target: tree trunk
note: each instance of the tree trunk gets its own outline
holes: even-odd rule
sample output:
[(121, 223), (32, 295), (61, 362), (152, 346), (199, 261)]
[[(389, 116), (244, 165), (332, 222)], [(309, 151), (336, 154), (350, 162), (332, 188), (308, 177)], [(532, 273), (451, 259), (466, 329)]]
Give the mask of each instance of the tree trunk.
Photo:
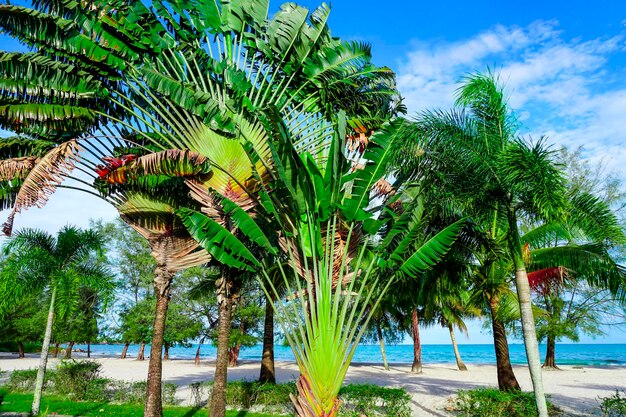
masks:
[(376, 326), (377, 334), (379, 341), (381, 354), (383, 362), (384, 369), (389, 372), (389, 367), (387, 359), (387, 357), (385, 349), (385, 344), (383, 335), (382, 331), (380, 327), (380, 323), (376, 320)]
[(231, 367), (237, 367), (238, 363), (238, 358), (241, 346), (242, 345), (238, 344), (228, 349), (230, 350), (228, 351), (229, 355), (229, 361), (228, 366)]
[(54, 354), (53, 353), (55, 359), (56, 357), (57, 359), (58, 355), (60, 348), (60, 343), (58, 342), (55, 343)]
[[(217, 295), (224, 294), (218, 298), (219, 306), (218, 333), (216, 367), (214, 377), (214, 383), (211, 398), (209, 417), (225, 417), (226, 395), (227, 370), (229, 359), (229, 340), (233, 302), (232, 297), (227, 292), (227, 290), (219, 289)], [(223, 275), (221, 287), (227, 287), (227, 278)]]
[(148, 374), (146, 390), (146, 398), (144, 412), (144, 417), (162, 417), (162, 361), (161, 357), (163, 348), (163, 342), (167, 312), (170, 296), (170, 287), (172, 275), (166, 268), (164, 264), (158, 264), (154, 276), (154, 287), (157, 298), (150, 355), (148, 369)]
[(494, 346), (496, 358), (498, 385), (501, 391), (508, 391), (521, 390), (520, 386), (516, 378), (511, 365), (509, 353), (509, 348), (504, 325), (497, 315), (498, 307), (498, 297), (492, 296), (490, 300), (490, 310), (492, 322), (492, 326), (494, 341)]
[(129, 349), (130, 342), (126, 342), (122, 351), (120, 359), (126, 359), (127, 355), (128, 347)]
[(24, 358), (25, 356), (24, 347), (22, 341), (19, 341), (17, 342), (18, 346), (18, 358)]
[(421, 342), (419, 332), (419, 322), (418, 313), (417, 309), (413, 309), (412, 316), (412, 329), (413, 335), (414, 357), (411, 372), (421, 374), (422, 372), (421, 347)]
[(525, 348), (538, 411), (538, 417), (548, 417), (547, 405), (544, 390), (542, 378), (541, 364), (535, 327), (535, 323), (531, 303), (530, 288), (525, 268), (523, 265), (517, 267), (515, 272), (517, 292), (519, 301), (524, 339)]
[(556, 344), (555, 337), (549, 335), (547, 338), (547, 346), (545, 360), (542, 368), (546, 368), (554, 370), (559, 370), (560, 368), (556, 365), (555, 360), (555, 346)]
[(87, 343), (87, 357), (90, 358), (91, 358), (91, 343), (89, 340)]
[(270, 383), (274, 384), (276, 382), (275, 375), (274, 350), (274, 310), (272, 304), (269, 299), (266, 298), (265, 314), (262, 358), (260, 371), (259, 382)]
[(201, 347), (203, 340), (201, 340), (198, 345), (195, 356), (195, 361), (194, 359), (195, 366), (199, 366), (200, 362), (200, 353)]
[(145, 343), (143, 340), (140, 345), (136, 360), (141, 361), (145, 360), (144, 352), (145, 350)]
[(515, 280), (520, 310), (525, 349), (536, 401), (538, 417), (548, 417), (548, 412), (542, 378), (541, 364), (536, 333), (534, 316), (532, 310), (530, 286), (528, 280), (517, 223), (517, 219), (513, 208), (511, 208), (508, 215), (509, 219), (509, 242), (511, 255), (515, 269)]
[(32, 414), (36, 416), (39, 414), (46, 370), (51, 336), (54, 316), (54, 307), (56, 296), (56, 288), (53, 288), (50, 303), (46, 326), (41, 353), (39, 366), (36, 379), (35, 386), (34, 397), (32, 405)]
[(448, 327), (450, 335), (454, 353), (458, 369), (461, 371), (467, 371), (467, 368), (463, 361), (462, 361), (456, 340), (453, 327), (451, 323), (448, 323)]
[(71, 359), (72, 355), (72, 350), (74, 346), (75, 342), (74, 341), (70, 341), (67, 348), (65, 352), (64, 359)]
[(169, 344), (164, 344), (164, 347), (163, 360), (169, 360)]

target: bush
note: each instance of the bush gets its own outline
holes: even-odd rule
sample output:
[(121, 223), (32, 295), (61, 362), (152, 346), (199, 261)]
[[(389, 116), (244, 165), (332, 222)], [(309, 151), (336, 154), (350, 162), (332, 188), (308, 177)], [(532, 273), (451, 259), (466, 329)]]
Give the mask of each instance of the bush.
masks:
[[(85, 360), (78, 361), (74, 360), (64, 360), (59, 364), (54, 375), (54, 389), (57, 394), (64, 396), (68, 398), (82, 401), (89, 399), (100, 400), (106, 397), (105, 392), (106, 384), (103, 380), (98, 378), (101, 366), (99, 363), (93, 361)], [(99, 391), (101, 395), (99, 398), (94, 398)]]
[[(522, 392), (506, 392), (491, 388), (481, 388), (467, 391), (459, 391), (454, 407), (455, 415), (466, 417), (533, 417), (537, 415), (534, 394)], [(559, 415), (558, 410), (548, 402), (548, 407), (549, 415), (554, 416)]]
[[(145, 402), (146, 388), (146, 382), (144, 381), (133, 382), (119, 381), (110, 381), (110, 400), (120, 403), (142, 404)], [(171, 383), (162, 383), (162, 400), (164, 405), (174, 405), (178, 403), (175, 397), (177, 386)]]
[(410, 397), (404, 389), (400, 388), (388, 388), (370, 384), (351, 384), (341, 388), (339, 395), (340, 398), (344, 403), (339, 415), (350, 416), (385, 416), (410, 417), (410, 410), (409, 405)]
[[(10, 391), (23, 392), (33, 391), (35, 386), (35, 382), (38, 370), (36, 369), (30, 369), (26, 370), (15, 370), (11, 372), (8, 380), (6, 386)], [(44, 389), (49, 386), (54, 377), (55, 372), (48, 369), (44, 382)]]
[[(348, 417), (359, 416), (374, 417), (378, 416), (391, 417), (410, 417), (410, 411), (409, 405), (410, 398), (404, 389), (398, 388), (388, 388), (367, 384), (351, 384), (342, 388), (339, 394), (342, 404), (340, 416)], [(280, 384), (266, 384), (257, 382), (237, 381), (227, 383), (226, 396), (226, 405), (232, 409), (252, 409), (264, 412), (274, 412), (287, 413), (293, 410), (290, 394), (297, 395), (295, 382)], [(192, 385), (192, 398), (196, 405), (202, 404), (201, 397), (208, 398), (213, 382)], [(204, 397), (204, 387), (208, 387), (207, 396)]]
[(626, 417), (626, 397), (620, 395), (620, 392), (616, 390), (615, 394), (611, 395), (607, 397), (600, 398), (601, 402), (600, 407), (603, 417)]

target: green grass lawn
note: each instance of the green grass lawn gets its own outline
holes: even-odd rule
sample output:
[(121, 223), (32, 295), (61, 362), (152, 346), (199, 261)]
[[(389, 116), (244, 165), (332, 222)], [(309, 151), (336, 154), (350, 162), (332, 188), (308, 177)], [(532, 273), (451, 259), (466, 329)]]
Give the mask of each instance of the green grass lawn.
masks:
[[(139, 417), (143, 416), (143, 406), (132, 404), (112, 404), (105, 402), (75, 402), (55, 396), (43, 396), (41, 407), (42, 412), (76, 416), (95, 417), (115, 416), (118, 417)], [(32, 394), (8, 392), (4, 390), (0, 390), (0, 412), (30, 412), (32, 401)], [(164, 409), (164, 417), (178, 417), (207, 416), (209, 411), (205, 408), (180, 407), (178, 406), (166, 406)], [(276, 415), (249, 412), (245, 411), (227, 411), (227, 417), (276, 417)]]

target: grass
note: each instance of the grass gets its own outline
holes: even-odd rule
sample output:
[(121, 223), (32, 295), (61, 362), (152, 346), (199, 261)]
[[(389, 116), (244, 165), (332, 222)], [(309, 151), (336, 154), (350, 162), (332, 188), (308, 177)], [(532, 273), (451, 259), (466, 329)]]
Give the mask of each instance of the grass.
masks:
[[(52, 413), (75, 416), (94, 417), (114, 416), (119, 417), (143, 417), (143, 406), (138, 404), (113, 404), (106, 402), (80, 402), (72, 401), (56, 396), (44, 396), (42, 400), (41, 409), (43, 413)], [(33, 394), (9, 392), (5, 390), (0, 390), (0, 412), (30, 412)], [(200, 408), (173, 406), (165, 406), (164, 411), (164, 417), (178, 417), (207, 416), (207, 408)], [(239, 411), (227, 411), (226, 417), (277, 417), (277, 415)]]

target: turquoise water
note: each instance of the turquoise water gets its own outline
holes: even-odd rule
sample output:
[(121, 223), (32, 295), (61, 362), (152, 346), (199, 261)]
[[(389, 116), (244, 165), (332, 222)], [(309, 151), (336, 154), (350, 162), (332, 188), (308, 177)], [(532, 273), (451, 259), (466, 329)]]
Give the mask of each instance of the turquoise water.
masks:
[[(557, 364), (566, 365), (603, 365), (626, 366), (626, 344), (557, 344), (556, 353)], [(493, 345), (473, 345), (467, 344), (458, 346), (462, 357), (467, 364), (495, 364), (495, 357)], [(422, 359), (425, 364), (432, 363), (455, 363), (451, 345), (422, 345)], [(412, 345), (387, 345), (386, 349), (389, 362), (394, 363), (411, 363), (413, 358), (413, 350)], [(382, 362), (379, 345), (358, 345), (353, 362), (378, 363)], [(123, 345), (92, 345), (92, 352), (94, 356), (120, 356)], [(190, 348), (175, 347), (170, 349), (170, 357), (181, 359), (194, 359), (197, 345)], [(515, 364), (522, 364), (527, 363), (523, 344), (510, 344), (511, 361)], [(253, 347), (241, 349), (240, 359), (261, 360), (262, 345), (258, 345)], [(275, 346), (275, 359), (293, 361), (293, 355), (289, 347), (281, 346)], [(213, 345), (203, 345), (201, 351), (201, 358), (214, 358), (216, 350)], [(128, 352), (128, 356), (135, 356), (138, 350), (139, 345), (130, 345)], [(545, 354), (545, 345), (540, 345), (542, 359)], [(77, 345), (76, 348), (87, 350), (85, 345)], [(149, 346), (146, 346), (146, 354), (149, 354)]]

